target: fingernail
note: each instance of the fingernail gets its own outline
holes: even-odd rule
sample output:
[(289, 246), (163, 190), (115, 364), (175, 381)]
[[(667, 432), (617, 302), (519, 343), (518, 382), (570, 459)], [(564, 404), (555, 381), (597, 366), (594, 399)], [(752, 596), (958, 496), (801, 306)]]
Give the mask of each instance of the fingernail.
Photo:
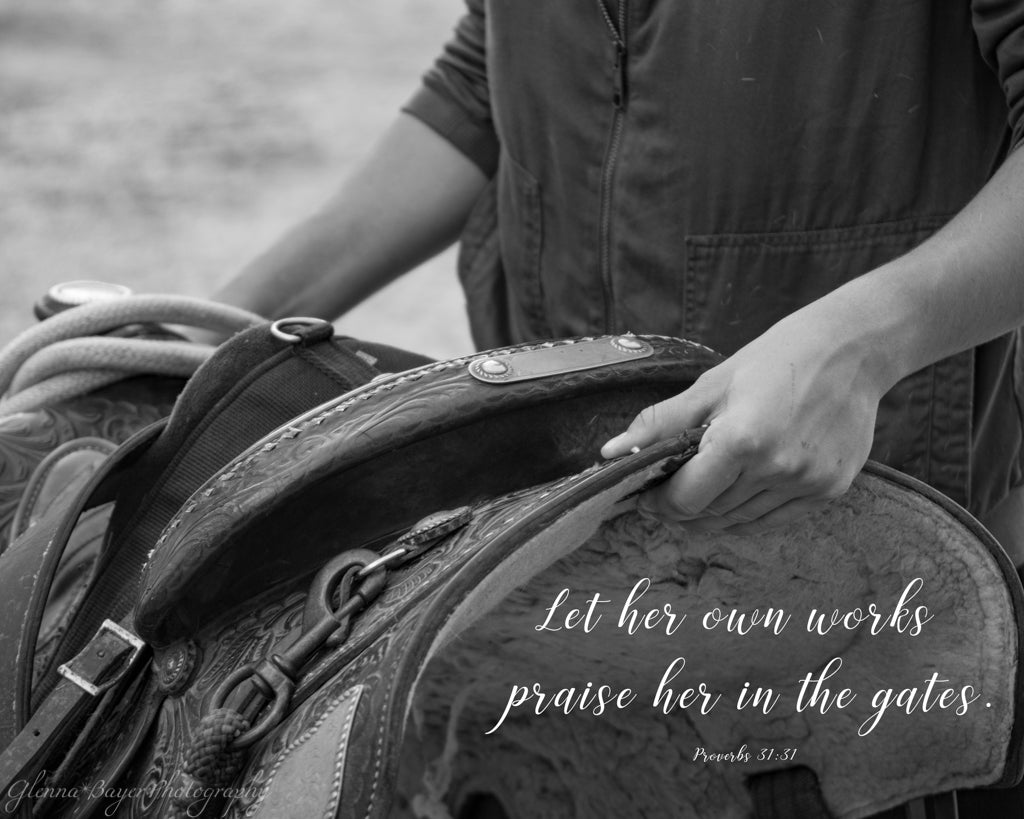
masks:
[(601, 448), (601, 453), (604, 458), (612, 458), (625, 453), (620, 453), (620, 445), (625, 437), (625, 432), (607, 441)]

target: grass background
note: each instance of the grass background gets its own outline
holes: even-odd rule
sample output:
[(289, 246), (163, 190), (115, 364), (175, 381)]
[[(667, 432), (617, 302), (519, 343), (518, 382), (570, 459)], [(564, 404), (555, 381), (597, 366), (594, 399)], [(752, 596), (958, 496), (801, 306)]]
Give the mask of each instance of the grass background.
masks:
[[(120, 282), (138, 291), (206, 295), (330, 195), (408, 97), (456, 23), (461, 0), (376, 0), (372, 2), (309, 0), (0, 0), (0, 341), (33, 323), (31, 304), (54, 282), (85, 278)], [(337, 323), (342, 331), (447, 358), (471, 349), (451, 251), (388, 288)]]

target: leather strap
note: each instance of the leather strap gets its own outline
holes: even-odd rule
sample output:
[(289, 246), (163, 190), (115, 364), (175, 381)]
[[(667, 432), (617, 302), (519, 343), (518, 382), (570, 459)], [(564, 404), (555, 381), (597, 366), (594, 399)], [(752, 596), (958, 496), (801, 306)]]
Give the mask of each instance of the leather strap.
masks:
[(19, 537), (46, 512), (59, 497), (63, 497), (66, 489), (78, 474), (90, 473), (102, 467), (103, 462), (118, 448), (111, 440), (95, 437), (82, 437), (65, 442), (48, 454), (35, 469), (24, 488), (11, 525), (12, 539)]
[[(61, 556), (79, 517), (86, 509), (110, 499), (116, 487), (116, 480), (128, 464), (151, 444), (163, 428), (163, 422), (157, 422), (131, 438), (96, 472), (79, 476), (72, 485), (76, 493), (70, 505), (59, 504), (33, 526), (0, 557), (0, 644), (10, 648), (0, 654), (0, 747), (10, 746), (29, 718), (34, 651), (44, 607)], [(68, 697), (67, 685), (62, 682), (56, 687), (65, 689), (60, 699)]]
[[(78, 739), (60, 768), (54, 775), (54, 781), (60, 783), (82, 781), (82, 773), (76, 769), (83, 757), (95, 752), (96, 733), (102, 734), (112, 721), (119, 720), (124, 729), (111, 738), (106, 738), (100, 762), (86, 774), (85, 781), (110, 785), (118, 783), (135, 758), (140, 747), (149, 735), (167, 697), (159, 685), (156, 674), (141, 675), (135, 691), (129, 691), (119, 699), (110, 714), (100, 714), (101, 725), (86, 725), (86, 732), (93, 728), (84, 741)], [(37, 804), (37, 812), (43, 815), (58, 815), (65, 819), (88, 819), (103, 809), (102, 815), (109, 816), (108, 805), (103, 798), (78, 799), (72, 804), (58, 796), (54, 801), (61, 800), (60, 811), (48, 810), (45, 800)], [(71, 771), (71, 775), (65, 775), (66, 769)], [(120, 719), (127, 714), (129, 719)], [(78, 779), (71, 778), (77, 773)]]
[[(44, 766), (49, 756), (68, 736), (88, 708), (98, 702), (102, 694), (126, 680), (148, 653), (143, 643), (132, 635), (128, 636), (118, 625), (108, 621), (85, 648), (68, 664), (61, 667), (62, 679), (14, 740), (0, 756), (0, 793), (6, 794), (19, 781), (31, 780)], [(20, 800), (6, 799), (0, 809), (4, 815), (13, 815), (20, 807)]]

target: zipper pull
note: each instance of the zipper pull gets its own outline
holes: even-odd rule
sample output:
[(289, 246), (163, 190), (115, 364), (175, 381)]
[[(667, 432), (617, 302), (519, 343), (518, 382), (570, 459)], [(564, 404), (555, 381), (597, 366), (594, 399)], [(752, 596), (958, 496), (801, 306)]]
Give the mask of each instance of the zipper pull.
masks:
[(627, 70), (626, 51), (624, 43), (618, 41), (615, 45), (615, 53), (613, 79), (613, 103), (616, 109), (621, 110), (625, 108), (627, 95)]

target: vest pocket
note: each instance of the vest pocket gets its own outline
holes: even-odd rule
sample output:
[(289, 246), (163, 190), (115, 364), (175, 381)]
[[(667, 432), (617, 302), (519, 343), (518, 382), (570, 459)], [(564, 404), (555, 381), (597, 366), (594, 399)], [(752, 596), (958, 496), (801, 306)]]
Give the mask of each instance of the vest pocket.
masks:
[[(831, 291), (860, 274), (869, 271), (916, 247), (944, 223), (945, 217), (934, 217), (818, 231), (692, 236), (687, 238), (687, 259), (683, 290), (683, 335), (729, 355), (770, 328), (780, 319)], [(964, 505), (969, 501), (970, 475), (971, 416), (973, 393), (973, 351), (967, 351), (908, 376), (884, 396), (880, 405), (871, 457), (923, 480)]]
[(921, 243), (947, 220), (941, 216), (853, 227), (810, 231), (692, 236), (686, 239), (686, 266), (683, 288), (683, 336), (697, 340), (725, 354), (731, 354), (787, 315), (831, 291), (851, 279), (901, 255)]

